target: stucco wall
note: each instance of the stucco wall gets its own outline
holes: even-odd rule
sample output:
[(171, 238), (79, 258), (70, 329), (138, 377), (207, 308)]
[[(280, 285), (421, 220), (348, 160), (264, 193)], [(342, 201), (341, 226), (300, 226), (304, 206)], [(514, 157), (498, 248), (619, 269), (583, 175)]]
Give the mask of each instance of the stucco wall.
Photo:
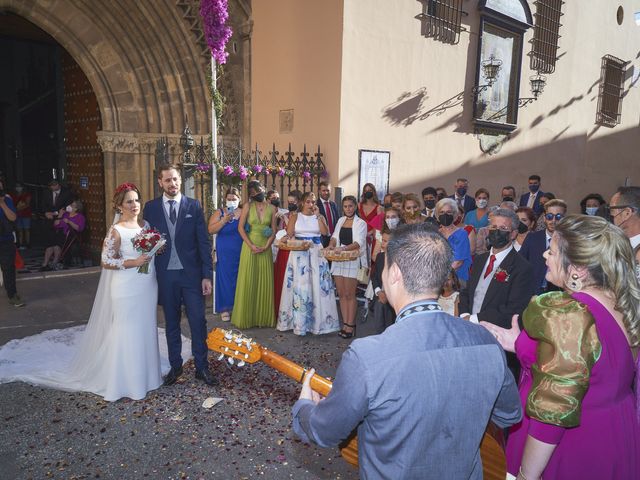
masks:
[[(268, 154), (274, 141), (282, 156), (289, 143), (297, 154), (302, 151), (304, 143), (313, 153), (320, 144), (324, 156), (323, 160), (333, 182), (337, 181), (338, 159), (339, 126), (342, 26), (342, 0), (319, 1), (315, 0), (253, 0), (252, 11), (254, 23), (252, 37), (252, 107), (251, 116), (252, 148), (258, 143), (264, 154)], [(293, 131), (282, 135), (279, 131), (279, 110), (294, 109)]]
[[(483, 154), (473, 132), (471, 91), (475, 78), (479, 17), (475, 2), (463, 2), (468, 15), (462, 23), (470, 31), (461, 33), (459, 45), (446, 45), (420, 35), (420, 21), (413, 17), (422, 11), (419, 2), (389, 2), (385, 0), (345, 1), (342, 70), (342, 102), (340, 119), (339, 178), (346, 191), (354, 192), (357, 187), (358, 148), (391, 150), (390, 190), (419, 192), (425, 185), (443, 186), (451, 193), (456, 176), (469, 177), (471, 191), (485, 185), (496, 197), (502, 184), (514, 184), (522, 194), (529, 174), (538, 172), (543, 178), (543, 189), (559, 194), (567, 199), (575, 211), (582, 195), (594, 191), (608, 197), (629, 175), (635, 184), (640, 183), (640, 130), (638, 126), (640, 111), (640, 82), (628, 91), (623, 103), (621, 124), (612, 129), (595, 125), (596, 109), (602, 56), (608, 53), (639, 66), (640, 27), (635, 24), (632, 12), (640, 10), (640, 1), (589, 0), (589, 9), (580, 2), (567, 2), (563, 9), (559, 57), (555, 73), (549, 75), (546, 89), (538, 101), (520, 109), (517, 129), (496, 155)], [(529, 57), (524, 56), (519, 97), (530, 97), (529, 76)], [(432, 109), (462, 93), (462, 99), (439, 114)], [(623, 5), (625, 17), (621, 27), (616, 22), (617, 5)], [(531, 29), (525, 37), (524, 55), (530, 51)], [(536, 7), (529, 1), (533, 13)]]

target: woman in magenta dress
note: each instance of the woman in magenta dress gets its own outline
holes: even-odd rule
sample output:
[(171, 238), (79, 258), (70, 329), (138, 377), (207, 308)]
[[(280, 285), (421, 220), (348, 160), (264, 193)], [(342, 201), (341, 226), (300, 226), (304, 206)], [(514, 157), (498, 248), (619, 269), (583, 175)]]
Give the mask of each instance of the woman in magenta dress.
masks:
[(629, 241), (619, 229), (600, 217), (570, 215), (559, 223), (545, 256), (548, 268), (546, 279), (558, 285), (565, 285), (565, 291), (548, 293), (534, 298), (523, 314), (524, 330), (520, 333), (515, 316), (512, 329), (507, 330), (485, 323), (507, 351), (515, 351), (522, 365), (520, 392), (526, 412), (522, 422), (511, 429), (507, 446), (508, 472), (520, 479), (621, 479), (640, 479), (640, 435), (637, 400), (632, 388), (637, 374), (634, 354), (640, 338), (640, 287), (634, 273), (635, 263)]

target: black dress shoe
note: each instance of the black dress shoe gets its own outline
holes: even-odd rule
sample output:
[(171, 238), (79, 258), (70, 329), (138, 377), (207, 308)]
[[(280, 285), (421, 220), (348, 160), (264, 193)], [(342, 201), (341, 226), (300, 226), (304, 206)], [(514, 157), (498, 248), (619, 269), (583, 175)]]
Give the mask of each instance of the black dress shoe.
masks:
[(163, 385), (165, 386), (169, 386), (175, 384), (180, 376), (182, 375), (183, 371), (182, 367), (180, 367), (176, 369), (175, 368), (171, 368), (167, 375), (164, 377), (164, 381)]
[(208, 370), (203, 370), (199, 371), (196, 371), (195, 376), (195, 378), (202, 381), (208, 385), (210, 386), (214, 386), (218, 384), (219, 382), (217, 378)]

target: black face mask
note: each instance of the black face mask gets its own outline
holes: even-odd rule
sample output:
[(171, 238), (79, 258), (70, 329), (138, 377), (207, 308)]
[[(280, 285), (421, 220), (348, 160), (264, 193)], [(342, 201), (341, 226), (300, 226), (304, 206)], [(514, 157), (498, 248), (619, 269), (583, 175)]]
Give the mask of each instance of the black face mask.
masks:
[(499, 249), (504, 247), (511, 242), (511, 237), (510, 239), (511, 232), (507, 231), (503, 231), (499, 229), (489, 230), (488, 240), (488, 244), (493, 247)]
[(438, 201), (444, 198), (445, 197), (444, 194), (440, 193), (439, 192), (436, 197)]
[(372, 199), (373, 197), (373, 192), (369, 191), (368, 191), (364, 193), (364, 198), (368, 200)]
[(425, 200), (424, 202), (427, 209), (431, 210), (435, 208), (436, 202), (435, 200)]
[(264, 191), (253, 196), (252, 199), (257, 202), (262, 202), (265, 200), (265, 196)]
[(280, 200), (278, 199), (272, 199), (270, 203), (275, 207), (278, 208), (280, 205)]
[(529, 229), (529, 227), (525, 224), (522, 222), (520, 222), (518, 226), (518, 233), (521, 234), (526, 233)]
[(514, 201), (514, 198), (509, 196), (505, 196), (507, 197), (503, 197), (502, 200), (504, 202), (510, 201), (510, 202)]
[(288, 206), (288, 210), (291, 212), (297, 211), (298, 207), (299, 206), (295, 203), (289, 203)]
[(392, 204), (390, 203), (385, 203), (384, 206), (385, 209), (393, 207), (392, 206)]
[(453, 224), (454, 220), (454, 216), (450, 214), (442, 214), (438, 216), (438, 221), (442, 226), (447, 227)]

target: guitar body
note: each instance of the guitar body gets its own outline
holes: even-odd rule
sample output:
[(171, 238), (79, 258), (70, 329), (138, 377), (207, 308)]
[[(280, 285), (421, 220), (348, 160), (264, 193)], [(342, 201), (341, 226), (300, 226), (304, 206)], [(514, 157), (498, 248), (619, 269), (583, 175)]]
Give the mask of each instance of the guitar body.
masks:
[[(261, 361), (299, 383), (302, 383), (307, 370), (303, 367), (241, 335), (222, 329), (214, 329), (208, 334), (207, 341), (208, 348), (220, 353), (220, 360), (225, 356), (246, 363), (254, 363)], [(488, 480), (503, 480), (506, 476), (506, 460), (504, 452), (504, 439), (502, 431), (493, 424), (489, 423), (480, 446), (480, 451), (483, 467), (483, 479)], [(358, 440), (354, 431), (351, 436), (340, 446), (341, 455), (349, 464), (358, 467)], [(310, 384), (311, 388), (322, 396), (327, 396), (331, 390), (332, 384), (330, 380), (315, 374), (311, 379)]]

